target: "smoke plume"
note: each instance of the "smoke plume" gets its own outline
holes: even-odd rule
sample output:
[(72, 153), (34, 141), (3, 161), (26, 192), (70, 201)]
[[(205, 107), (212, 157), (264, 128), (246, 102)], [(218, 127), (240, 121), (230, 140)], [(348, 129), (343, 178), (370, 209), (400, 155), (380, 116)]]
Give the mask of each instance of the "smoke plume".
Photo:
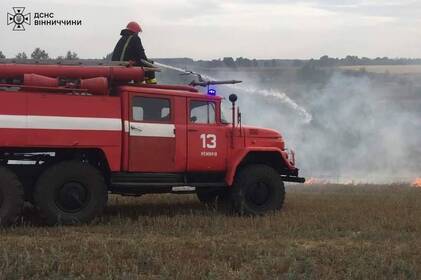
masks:
[(295, 149), (297, 154), (297, 164), (304, 176), (320, 178), (335, 181), (373, 182), (377, 183), (410, 181), (421, 175), (421, 148), (419, 144), (421, 139), (421, 101), (406, 83), (407, 81), (377, 79), (366, 75), (350, 75), (336, 71), (323, 83), (302, 86), (299, 80), (294, 81), (294, 93), (288, 93), (288, 89), (278, 83), (270, 82), (253, 74), (238, 71), (208, 72), (204, 69), (199, 69), (208, 78), (215, 77), (221, 79), (239, 79), (244, 81), (243, 85), (218, 87), (218, 92), (226, 97), (233, 92), (239, 95), (239, 102), (243, 115), (243, 123), (276, 129), (283, 134), (289, 147)]

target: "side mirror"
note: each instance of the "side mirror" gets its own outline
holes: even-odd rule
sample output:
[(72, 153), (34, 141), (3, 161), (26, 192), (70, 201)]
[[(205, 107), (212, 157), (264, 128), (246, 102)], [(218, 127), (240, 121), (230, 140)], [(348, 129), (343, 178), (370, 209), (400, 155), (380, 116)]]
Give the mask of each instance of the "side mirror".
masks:
[(232, 94), (229, 96), (229, 100), (231, 103), (235, 103), (238, 99), (237, 95), (236, 94)]
[[(235, 104), (238, 98), (236, 94), (232, 94), (229, 96), (229, 100), (232, 104), (232, 125), (233, 129), (236, 127), (235, 126), (236, 109), (236, 108)], [(234, 134), (234, 130), (233, 131)]]

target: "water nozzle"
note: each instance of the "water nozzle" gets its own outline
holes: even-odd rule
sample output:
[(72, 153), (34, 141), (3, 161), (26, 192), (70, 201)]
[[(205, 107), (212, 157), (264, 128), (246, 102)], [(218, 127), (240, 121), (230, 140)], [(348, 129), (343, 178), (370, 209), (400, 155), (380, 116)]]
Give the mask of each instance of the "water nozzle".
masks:
[(197, 81), (193, 81), (189, 84), (192, 86), (200, 86), (204, 87), (212, 85), (219, 85), (234, 84), (238, 84), (243, 82), (241, 81), (236, 80), (220, 81), (211, 81), (201, 80), (203, 81), (195, 82)]

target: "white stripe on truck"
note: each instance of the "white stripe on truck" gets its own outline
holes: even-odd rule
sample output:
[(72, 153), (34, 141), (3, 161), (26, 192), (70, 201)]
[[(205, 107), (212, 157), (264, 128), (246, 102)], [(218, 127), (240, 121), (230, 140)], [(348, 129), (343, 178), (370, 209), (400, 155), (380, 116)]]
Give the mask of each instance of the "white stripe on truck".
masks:
[(25, 129), (27, 126), (27, 116), (11, 115), (0, 115), (0, 128), (11, 129)]
[(37, 129), (60, 130), (113, 131), (122, 131), (129, 132), (130, 136), (145, 137), (160, 137), (175, 138), (175, 124), (143, 123), (124, 121), (124, 127), (121, 119), (117, 118), (64, 117), (60, 116), (39, 116), (31, 115), (27, 116), (23, 115), (0, 115), (0, 129)]
[(19, 115), (0, 115), (0, 129), (40, 129), (63, 130), (84, 130), (107, 131), (122, 131), (122, 121), (118, 118), (101, 118), (79, 117), (46, 116), (37, 116), (29, 115), (31, 116)]

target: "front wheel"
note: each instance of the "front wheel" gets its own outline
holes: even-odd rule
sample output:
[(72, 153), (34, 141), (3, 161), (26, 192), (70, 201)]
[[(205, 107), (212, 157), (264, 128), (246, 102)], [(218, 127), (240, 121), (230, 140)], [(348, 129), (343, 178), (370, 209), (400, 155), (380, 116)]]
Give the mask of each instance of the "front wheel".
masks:
[(285, 188), (279, 174), (271, 167), (264, 165), (250, 165), (241, 169), (237, 175), (231, 191), (231, 195), (234, 208), (238, 213), (248, 215), (262, 215), (269, 212), (281, 209), (283, 205), (285, 197)]
[(95, 168), (89, 164), (76, 161), (67, 161), (56, 164), (45, 171), (38, 180), (35, 189), (34, 195), (35, 205), (39, 208), (41, 216), (46, 219), (46, 222), (50, 225), (62, 224), (67, 225), (91, 222), (90, 221), (101, 214), (106, 205), (108, 196), (107, 186), (101, 173)]

